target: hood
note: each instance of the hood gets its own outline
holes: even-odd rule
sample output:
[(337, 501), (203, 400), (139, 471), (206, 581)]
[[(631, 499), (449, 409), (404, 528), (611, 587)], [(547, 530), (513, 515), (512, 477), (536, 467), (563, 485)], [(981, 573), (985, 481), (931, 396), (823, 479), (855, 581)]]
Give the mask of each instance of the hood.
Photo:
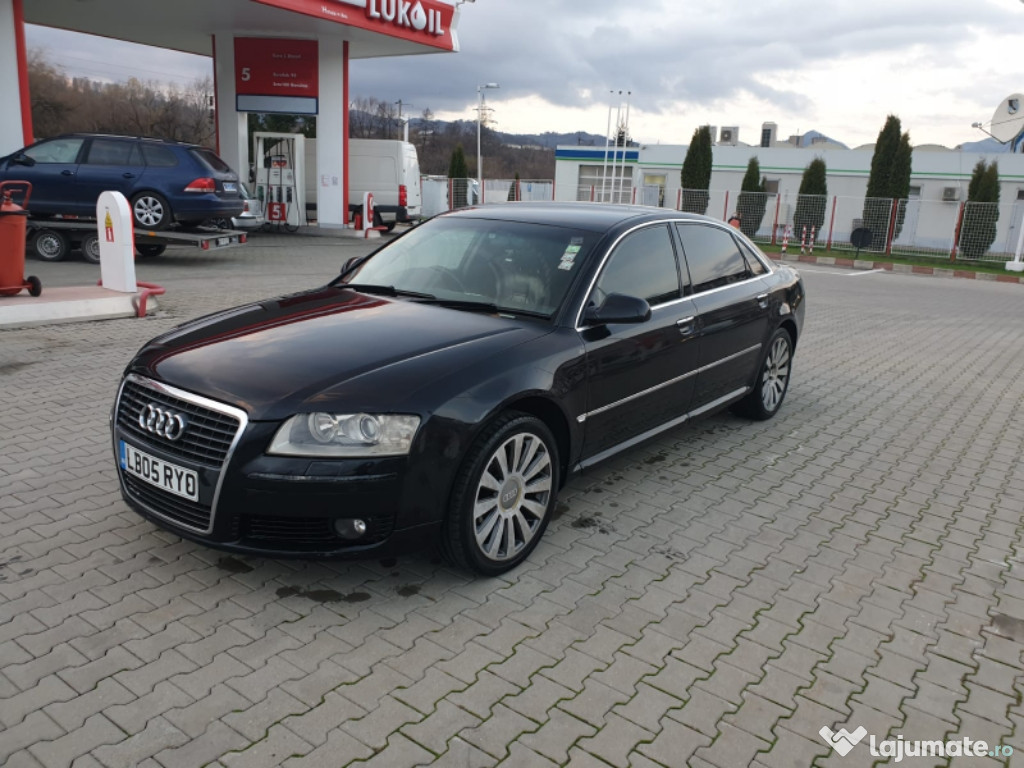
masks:
[[(550, 331), (545, 325), (366, 294), (334, 286), (244, 306), (195, 320), (154, 339), (142, 349), (129, 368), (177, 387), (246, 409), (253, 420), (282, 418), (314, 406), (340, 406), (364, 410), (372, 408), (400, 409), (411, 393), (424, 385), (423, 375), (446, 375)], [(407, 366), (411, 374), (398, 391), (394, 387), (395, 375), (379, 377), (392, 383), (389, 392), (374, 388), (374, 373), (383, 369), (394, 375), (397, 366)]]

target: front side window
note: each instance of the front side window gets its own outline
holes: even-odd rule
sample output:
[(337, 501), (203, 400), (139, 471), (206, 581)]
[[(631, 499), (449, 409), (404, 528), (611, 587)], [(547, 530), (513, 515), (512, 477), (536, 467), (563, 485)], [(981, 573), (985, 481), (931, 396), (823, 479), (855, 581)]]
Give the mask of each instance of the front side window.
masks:
[(722, 228), (699, 224), (680, 224), (677, 228), (695, 293), (712, 289), (745, 279), (751, 276), (747, 263), (731, 233)]
[(609, 294), (616, 293), (645, 299), (652, 306), (679, 298), (681, 294), (677, 263), (667, 225), (655, 225), (630, 233), (622, 239), (609, 258), (590, 298), (594, 305), (600, 305)]
[(76, 163), (78, 155), (84, 140), (80, 138), (58, 138), (38, 144), (25, 150), (23, 154), (38, 163), (69, 164)]

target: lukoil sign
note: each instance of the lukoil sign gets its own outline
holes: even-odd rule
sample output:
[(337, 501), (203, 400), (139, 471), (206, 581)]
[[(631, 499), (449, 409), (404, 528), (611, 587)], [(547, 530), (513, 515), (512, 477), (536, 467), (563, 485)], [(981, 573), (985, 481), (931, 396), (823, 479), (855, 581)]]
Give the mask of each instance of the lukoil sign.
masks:
[(444, 50), (457, 50), (457, 39), (455, 33), (456, 7), (441, 0), (254, 0), (259, 3), (417, 43)]

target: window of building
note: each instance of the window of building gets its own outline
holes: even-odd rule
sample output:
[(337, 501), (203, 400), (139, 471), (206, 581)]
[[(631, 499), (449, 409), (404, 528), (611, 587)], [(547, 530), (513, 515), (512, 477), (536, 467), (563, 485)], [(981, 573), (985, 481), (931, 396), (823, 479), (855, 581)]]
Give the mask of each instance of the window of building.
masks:
[(602, 165), (580, 165), (579, 170), (579, 183), (581, 199), (590, 200), (591, 188), (593, 188), (593, 200), (597, 202), (609, 202), (630, 203), (632, 198), (632, 189), (633, 167), (629, 165), (624, 166), (620, 163), (613, 169), (610, 163), (606, 166)]
[(765, 193), (774, 195), (779, 193), (780, 179), (765, 179)]

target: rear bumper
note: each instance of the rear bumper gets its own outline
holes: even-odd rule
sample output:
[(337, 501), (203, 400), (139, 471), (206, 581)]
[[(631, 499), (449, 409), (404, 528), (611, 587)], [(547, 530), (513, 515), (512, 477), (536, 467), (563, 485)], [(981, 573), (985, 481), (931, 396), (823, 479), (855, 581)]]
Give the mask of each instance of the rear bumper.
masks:
[(199, 221), (212, 218), (233, 218), (239, 216), (244, 209), (244, 201), (240, 198), (226, 199), (210, 194), (198, 194), (185, 197), (179, 197), (169, 202), (171, 206), (175, 219), (179, 221)]

